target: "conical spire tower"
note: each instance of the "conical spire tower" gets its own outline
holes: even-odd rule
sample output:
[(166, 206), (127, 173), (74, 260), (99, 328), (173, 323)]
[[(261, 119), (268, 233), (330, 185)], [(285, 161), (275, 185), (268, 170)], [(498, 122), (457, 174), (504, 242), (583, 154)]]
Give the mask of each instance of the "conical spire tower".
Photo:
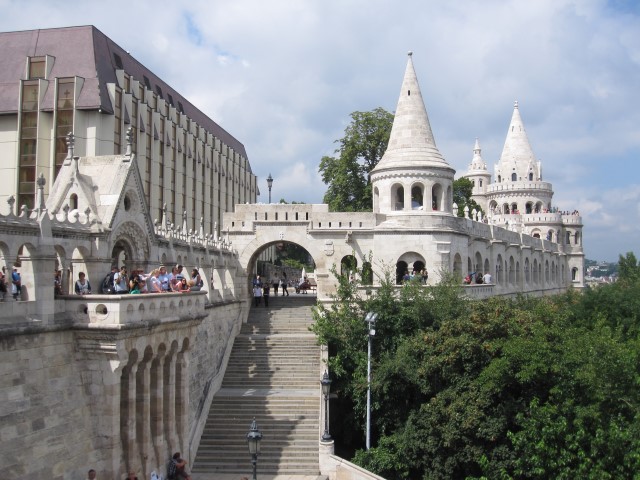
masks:
[(373, 212), (396, 213), (394, 212), (415, 213), (423, 212), (452, 214), (452, 184), (455, 171), (446, 161), (437, 148), (412, 61), (412, 51), (409, 54), (387, 150), (378, 164), (371, 172), (374, 197)]
[(498, 181), (508, 181), (541, 180), (540, 167), (532, 150), (519, 110), (518, 102), (514, 102), (514, 109), (501, 156), (496, 169), (496, 175), (501, 179)]
[(396, 168), (423, 167), (433, 165), (441, 167), (448, 165), (444, 158), (437, 148), (413, 64), (411, 51), (409, 55), (387, 149), (374, 171), (379, 171)]

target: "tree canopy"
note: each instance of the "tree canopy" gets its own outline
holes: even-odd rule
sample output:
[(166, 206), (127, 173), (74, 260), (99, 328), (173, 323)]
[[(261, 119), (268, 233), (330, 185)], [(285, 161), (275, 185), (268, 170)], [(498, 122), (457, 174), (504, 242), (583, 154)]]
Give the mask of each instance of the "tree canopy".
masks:
[(372, 211), (372, 197), (370, 177), (370, 172), (377, 164), (386, 150), (393, 122), (393, 114), (379, 107), (369, 112), (352, 112), (351, 117), (351, 122), (345, 130), (344, 137), (336, 141), (339, 146), (335, 151), (337, 157), (324, 156), (321, 160), (319, 168), (324, 183), (329, 186), (323, 200), (328, 205), (331, 211)]
[[(579, 293), (573, 291), (553, 297), (508, 299), (496, 297), (481, 301), (466, 300), (458, 283), (445, 275), (442, 284), (430, 288), (409, 282), (398, 290), (389, 274), (376, 289), (367, 291), (340, 275), (334, 303), (317, 307), (314, 328), (320, 341), (329, 345), (329, 366), (338, 398), (332, 405), (332, 436), (337, 440), (336, 451), (386, 479), (475, 479), (498, 478), (618, 479), (637, 478), (640, 467), (640, 334), (638, 314), (640, 310), (640, 282), (622, 282)], [(378, 313), (372, 356), (372, 449), (362, 450), (366, 400), (367, 327), (363, 316), (370, 311)]]
[(473, 184), (471, 180), (465, 177), (461, 177), (453, 182), (453, 202), (457, 204), (458, 208), (458, 217), (464, 217), (464, 210), (468, 205), (469, 216), (474, 209), (479, 212), (483, 211), (481, 207), (472, 198)]

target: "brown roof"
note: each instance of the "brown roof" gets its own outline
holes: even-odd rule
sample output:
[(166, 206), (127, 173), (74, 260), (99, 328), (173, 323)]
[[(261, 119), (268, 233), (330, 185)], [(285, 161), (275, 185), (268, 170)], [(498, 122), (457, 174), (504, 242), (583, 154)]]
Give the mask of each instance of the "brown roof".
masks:
[[(169, 102), (171, 97), (173, 106), (246, 158), (244, 145), (109, 38), (93, 26), (70, 27), (0, 33), (0, 114), (18, 112), (19, 80), (25, 78), (26, 57), (50, 55), (55, 58), (52, 70), (48, 78), (78, 76), (84, 78), (84, 84), (77, 103), (78, 109), (102, 109), (106, 112), (114, 112), (106, 87), (107, 83), (116, 83), (116, 69), (122, 69), (144, 85), (147, 77), (152, 90), (157, 93), (159, 87), (165, 100)], [(47, 90), (41, 107), (46, 110), (54, 109), (53, 88)]]

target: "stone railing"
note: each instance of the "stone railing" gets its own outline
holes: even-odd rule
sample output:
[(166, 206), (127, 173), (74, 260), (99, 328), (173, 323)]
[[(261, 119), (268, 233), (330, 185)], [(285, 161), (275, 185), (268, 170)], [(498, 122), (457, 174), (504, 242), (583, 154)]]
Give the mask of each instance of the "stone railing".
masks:
[(90, 327), (106, 327), (117, 328), (128, 325), (158, 324), (187, 319), (205, 318), (206, 290), (197, 292), (144, 294), (64, 296), (65, 308), (68, 317), (77, 325), (86, 325)]
[(519, 181), (515, 182), (507, 181), (508, 182), (492, 184), (487, 187), (486, 194), (498, 193), (498, 192), (502, 193), (510, 191), (535, 190), (542, 190), (552, 192), (552, 184), (548, 182), (534, 181)]

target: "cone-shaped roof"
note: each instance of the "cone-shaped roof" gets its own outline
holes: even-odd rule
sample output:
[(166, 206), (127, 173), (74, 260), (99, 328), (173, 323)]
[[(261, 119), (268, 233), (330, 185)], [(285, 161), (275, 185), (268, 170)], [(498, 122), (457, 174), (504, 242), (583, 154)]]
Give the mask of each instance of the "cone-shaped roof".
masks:
[(511, 121), (499, 163), (500, 168), (506, 173), (515, 168), (516, 171), (526, 171), (529, 165), (536, 160), (529, 142), (519, 110), (517, 100), (514, 105), (514, 109)]
[(481, 155), (481, 150), (478, 138), (476, 138), (474, 148), (473, 150), (474, 154), (471, 162), (468, 168), (469, 172), (476, 171), (487, 171), (487, 167)]
[(378, 171), (399, 168), (407, 168), (412, 169), (431, 166), (446, 167), (450, 168), (436, 146), (434, 138), (412, 61), (412, 52), (409, 52), (409, 56), (387, 149), (381, 160), (373, 171)]

